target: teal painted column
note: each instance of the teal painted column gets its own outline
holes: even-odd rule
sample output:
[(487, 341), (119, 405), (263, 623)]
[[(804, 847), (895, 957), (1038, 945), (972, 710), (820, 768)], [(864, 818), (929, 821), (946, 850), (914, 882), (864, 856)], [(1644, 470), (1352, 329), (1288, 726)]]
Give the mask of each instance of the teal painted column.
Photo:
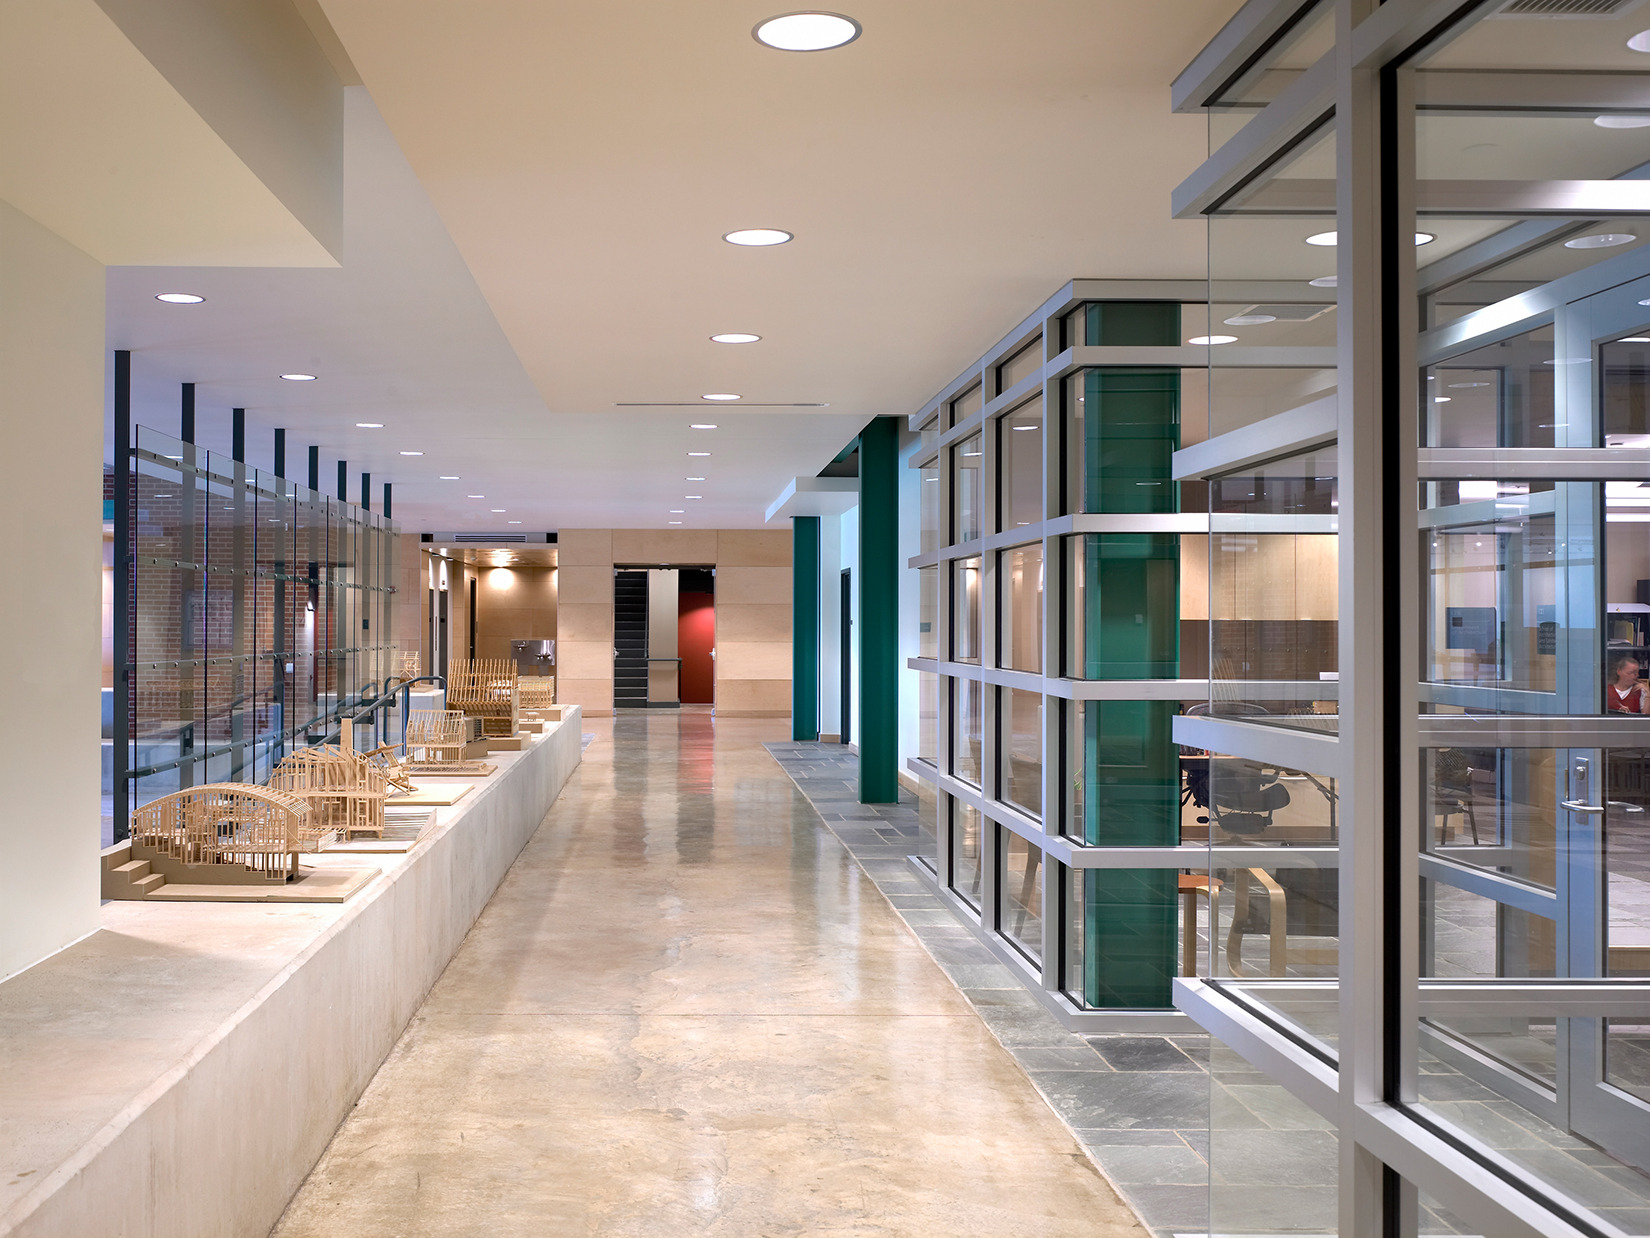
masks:
[(859, 629), (859, 762), (861, 803), (893, 803), (898, 801), (897, 748), (899, 717), (898, 686), (899, 614), (898, 525), (898, 419), (879, 416), (861, 432), (859, 468), (860, 482), (859, 539), (860, 584), (857, 613)]
[(817, 741), (819, 737), (820, 525), (818, 516), (793, 517), (793, 602), (792, 741)]
[[(1089, 678), (1115, 681), (1178, 677), (1179, 670), (1179, 537), (1172, 533), (1090, 535), (1084, 538), (1085, 572), (1083, 674)], [(1173, 846), (1179, 843), (1179, 764), (1172, 736), (1173, 701), (1085, 701), (1082, 708), (1083, 779), (1087, 789), (1084, 842), (1098, 846)], [(1179, 370), (1093, 369), (1084, 373), (1084, 511), (1108, 513), (1171, 513), (1179, 507), (1169, 459), (1179, 445)], [(1169, 1008), (1178, 956), (1177, 873), (1160, 869), (1085, 870), (1085, 999), (1091, 1007)], [(1112, 302), (1088, 307), (1086, 344), (1111, 346), (1174, 346), (1180, 342), (1179, 304)]]

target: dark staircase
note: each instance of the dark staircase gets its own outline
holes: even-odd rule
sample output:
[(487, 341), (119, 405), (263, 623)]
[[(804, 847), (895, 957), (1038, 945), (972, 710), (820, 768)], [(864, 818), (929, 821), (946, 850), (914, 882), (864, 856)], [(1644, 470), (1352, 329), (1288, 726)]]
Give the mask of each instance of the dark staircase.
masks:
[(614, 642), (614, 708), (648, 708), (648, 579), (645, 571), (617, 571), (615, 575)]

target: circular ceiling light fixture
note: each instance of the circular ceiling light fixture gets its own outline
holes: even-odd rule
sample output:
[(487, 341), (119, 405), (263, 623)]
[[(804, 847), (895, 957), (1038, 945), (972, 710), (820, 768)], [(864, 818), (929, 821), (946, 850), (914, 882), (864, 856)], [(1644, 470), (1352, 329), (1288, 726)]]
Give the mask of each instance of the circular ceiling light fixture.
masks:
[(316, 381), (317, 376), (313, 374), (301, 373), (284, 373), (279, 376), (282, 380), (300, 382)]
[(690, 476), (683, 479), (692, 482), (703, 482), (708, 479), (702, 476)]
[(505, 514), (507, 509), (490, 509), (492, 514)]
[(1626, 41), (1626, 46), (1632, 50), (1643, 53), (1650, 53), (1650, 29), (1634, 35)]
[(1338, 276), (1331, 275), (1317, 278), (1308, 281), (1309, 286), (1323, 288), (1334, 288), (1338, 286)]
[(764, 228), (734, 230), (724, 235), (723, 239), (731, 244), (749, 247), (761, 247), (781, 245), (794, 239), (793, 234), (784, 230)]
[(1650, 127), (1650, 115), (1636, 114), (1609, 114), (1596, 116), (1593, 121), (1594, 125), (1601, 128), (1626, 130)]
[(704, 400), (718, 402), (729, 402), (741, 399), (741, 395), (730, 393), (711, 393), (700, 396)]
[(405, 457), (421, 457), (424, 453), (421, 451), (400, 451), (399, 454)]
[(1435, 404), (1440, 403), (1451, 402), (1453, 397), (1444, 397), (1436, 396), (1432, 398)]
[(673, 526), (679, 526), (684, 522), (674, 520), (667, 523)]
[(775, 16), (756, 25), (751, 33), (759, 43), (777, 50), (804, 52), (827, 50), (843, 46), (857, 39), (863, 30), (857, 21), (839, 14), (820, 11), (803, 11)]
[(1263, 314), (1244, 314), (1223, 319), (1225, 325), (1236, 326), (1245, 326), (1260, 325), (1275, 322), (1276, 316)]
[(481, 494), (471, 494), (466, 497), (472, 499), (485, 499), (486, 496)]
[(518, 525), (524, 522), (520, 520), (511, 520), (506, 523), (512, 525)]
[(685, 514), (685, 509), (670, 509), (669, 514), (676, 515), (681, 514)]
[(384, 423), (368, 422), (355, 423), (356, 428), (371, 428), (369, 429), (383, 428)]
[(169, 304), (195, 304), (204, 303), (205, 297), (196, 294), (177, 292), (157, 294), (154, 299)]
[(1576, 237), (1564, 242), (1565, 248), (1578, 249), (1593, 249), (1619, 246), (1630, 243), (1638, 239), (1634, 234), (1612, 232)]
[(440, 480), (460, 480), (461, 478), (457, 475), (441, 475), (437, 478)]
[[(1323, 247), (1335, 247), (1338, 242), (1338, 235), (1335, 230), (1311, 235), (1306, 240), (1306, 244)], [(1436, 239), (1434, 234), (1417, 231), (1414, 235), (1416, 245), (1420, 246), (1431, 242)], [(1316, 286), (1334, 286), (1332, 285), (1319, 285), (1317, 280), (1310, 282)]]
[(683, 497), (687, 500), (699, 500), (704, 497), (701, 495), (687, 495)]
[(1187, 340), (1188, 344), (1196, 346), (1211, 346), (1228, 344), (1236, 341), (1238, 337), (1227, 335), (1194, 336)]
[(1650, 343), (1650, 337), (1625, 337), (1616, 342), (1623, 343), (1633, 343), (1637, 344), (1646, 343)]
[(690, 457), (708, 457), (712, 454), (709, 452), (702, 452), (697, 451), (685, 453)]
[(697, 430), (714, 430), (718, 428), (717, 424), (697, 423), (691, 423), (690, 428)]
[(759, 335), (750, 333), (735, 333), (719, 333), (710, 337), (711, 341), (726, 344), (743, 344), (757, 342), (763, 337)]

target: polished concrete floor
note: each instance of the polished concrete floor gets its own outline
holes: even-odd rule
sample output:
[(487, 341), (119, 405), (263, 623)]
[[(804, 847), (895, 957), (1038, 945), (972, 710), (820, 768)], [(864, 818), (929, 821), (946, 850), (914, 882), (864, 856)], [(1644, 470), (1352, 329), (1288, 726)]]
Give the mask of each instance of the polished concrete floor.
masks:
[(1024, 1074), (760, 744), (783, 737), (783, 723), (657, 712), (586, 724), (603, 733), (275, 1230), (279, 1238), (319, 1235), (1144, 1235)]

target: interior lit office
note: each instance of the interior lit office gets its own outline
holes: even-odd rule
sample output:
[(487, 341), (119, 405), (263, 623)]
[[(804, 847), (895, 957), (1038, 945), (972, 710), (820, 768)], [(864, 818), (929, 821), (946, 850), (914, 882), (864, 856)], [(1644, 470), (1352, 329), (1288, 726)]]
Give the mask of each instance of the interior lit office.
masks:
[[(1036, 194), (945, 203), (937, 164), (891, 174), (876, 126), (915, 124), (935, 95), (917, 6), (773, 15), (711, 4), (720, 33), (667, 14), (636, 49), (635, 17), (575, 3), (532, 16), (427, 11), (429, 43), (354, 0), (257, 0), (241, 14), (35, 0), (15, 6), (10, 78), (50, 106), (0, 105), (19, 155), (0, 175), (0, 334), (17, 468), (0, 504), (26, 536), (66, 548), (39, 567), (37, 602), (0, 606), (9, 805), (0, 893), (0, 1145), (0, 1236), (515, 1232), (1149, 1233), (1152, 1237), (1650, 1235), (1650, 17), (1645, 0), (1194, 0), (1173, 37), (1133, 6), (1066, 2), (950, 18), (982, 90), (934, 149), (1000, 150)], [(865, 217), (738, 137), (676, 134), (747, 196), (736, 212), (640, 139), (632, 115), (713, 114), (764, 97), (837, 181), (908, 186), (936, 233), (894, 258)], [(1090, 142), (1128, 143), (1087, 93), (1050, 104), (1039, 49), (1070, 43), (1069, 77), (1105, 42), (1107, 98), (1153, 145), (1041, 183)], [(517, 48), (582, 47), (546, 116), (520, 105)], [(633, 52), (649, 82), (603, 76)], [(718, 71), (678, 80), (685, 47)], [(583, 1143), (652, 1151), (591, 1160)], [(73, 461), (72, 493), (40, 461)], [(199, 191), (151, 207), (181, 177)], [(857, 120), (813, 129), (819, 106)]]

